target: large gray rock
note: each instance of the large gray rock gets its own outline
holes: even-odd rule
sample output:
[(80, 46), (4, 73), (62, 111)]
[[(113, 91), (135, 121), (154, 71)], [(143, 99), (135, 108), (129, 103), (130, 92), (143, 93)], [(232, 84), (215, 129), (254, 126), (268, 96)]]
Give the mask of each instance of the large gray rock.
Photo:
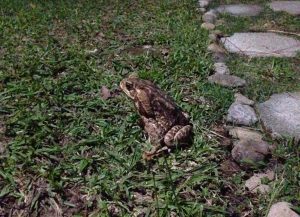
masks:
[(240, 87), (245, 85), (246, 83), (247, 82), (243, 79), (239, 78), (239, 77), (227, 74), (223, 74), (215, 73), (215, 74), (208, 77), (208, 81), (212, 83), (214, 83), (227, 87)]
[(270, 151), (269, 144), (263, 141), (251, 140), (238, 140), (234, 145), (234, 147), (231, 152), (232, 158), (237, 162), (245, 166), (250, 166), (254, 165), (259, 162), (264, 161), (266, 158), (270, 153)]
[(253, 108), (248, 105), (241, 104), (237, 103), (233, 103), (230, 107), (228, 111), (227, 120), (229, 122), (240, 125), (244, 125), (249, 126), (254, 124), (258, 121), (257, 117)]
[(229, 5), (223, 5), (219, 6), (216, 10), (220, 13), (228, 13), (234, 16), (254, 16), (258, 15), (262, 10), (262, 7), (258, 5), (254, 5), (238, 4), (233, 4)]
[(270, 131), (273, 137), (280, 137), (284, 136), (297, 138), (295, 139), (300, 141), (300, 92), (296, 92), (292, 93), (288, 93), (276, 94), (272, 95), (270, 99), (263, 103), (256, 106), (263, 124), (268, 131)]
[(268, 214), (267, 217), (299, 217), (299, 215), (290, 208), (291, 206), (292, 205), (286, 202), (279, 202), (272, 205)]
[(297, 52), (300, 52), (300, 41), (296, 39), (286, 36), (281, 35), (274, 33), (236, 33), (230, 37), (225, 37), (221, 38), (221, 42), (225, 45), (224, 46), (227, 50), (232, 53), (236, 53), (250, 56), (255, 57), (264, 56), (287, 57), (293, 57), (297, 55)]
[(269, 4), (270, 8), (275, 11), (283, 11), (293, 15), (300, 15), (300, 1), (274, 1)]

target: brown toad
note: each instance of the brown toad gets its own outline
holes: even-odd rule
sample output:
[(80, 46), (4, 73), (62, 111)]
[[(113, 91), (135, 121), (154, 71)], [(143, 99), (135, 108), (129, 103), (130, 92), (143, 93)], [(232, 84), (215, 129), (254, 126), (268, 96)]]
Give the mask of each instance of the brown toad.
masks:
[(158, 155), (165, 150), (177, 146), (182, 146), (190, 144), (193, 138), (192, 125), (189, 120), (189, 116), (180, 109), (174, 101), (150, 81), (140, 79), (134, 76), (130, 76), (121, 81), (120, 86), (124, 93), (133, 100), (136, 108), (141, 118), (141, 123), (149, 138), (150, 142), (153, 146), (152, 150), (143, 154), (144, 159), (149, 160)]

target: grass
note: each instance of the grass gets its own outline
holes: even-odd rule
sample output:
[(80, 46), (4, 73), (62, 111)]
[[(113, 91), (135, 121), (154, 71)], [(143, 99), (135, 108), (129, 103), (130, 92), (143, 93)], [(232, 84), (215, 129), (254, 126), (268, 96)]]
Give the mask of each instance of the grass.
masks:
[[(283, 161), (282, 175), (274, 184), (277, 194), (258, 198), (243, 191), (243, 179), (250, 174), (242, 172), (231, 177), (223, 177), (219, 165), (230, 154), (210, 131), (220, 123), (233, 99), (233, 91), (207, 83), (207, 77), (211, 72), (212, 60), (206, 50), (208, 33), (200, 29), (201, 17), (196, 10), (196, 2), (191, 0), (179, 1), (168, 0), (158, 1), (40, 1), (2, 0), (0, 4), (0, 102), (0, 144), (6, 146), (0, 157), (0, 216), (46, 216), (50, 215), (81, 216), (131, 216), (142, 211), (152, 216), (172, 216), (175, 212), (179, 216), (228, 216), (249, 210), (250, 204), (254, 206), (254, 214), (259, 217), (259, 208), (266, 210), (270, 198), (277, 200), (283, 198), (299, 205), (298, 174), (294, 172), (299, 166), (299, 150), (288, 142), (276, 152), (277, 158)], [(132, 104), (118, 88), (119, 81), (133, 71), (141, 77), (152, 80), (171, 95), (180, 106), (191, 115), (195, 130), (194, 144), (189, 149), (179, 150), (159, 159), (152, 165), (146, 164), (141, 157), (147, 143), (144, 134), (137, 124), (138, 117)], [(245, 91), (255, 99), (260, 99), (263, 91), (265, 97), (278, 90), (291, 90), (297, 85), (293, 80), (292, 64), (287, 66), (288, 60), (276, 60), (271, 72), (267, 61), (261, 63), (266, 69), (262, 71), (255, 69), (256, 75), (263, 76), (268, 72), (275, 73), (276, 89), (268, 89), (274, 83), (267, 81), (268, 86), (261, 89), (260, 78), (253, 75), (250, 88)], [(101, 97), (102, 86), (109, 88), (113, 96), (106, 100)], [(234, 60), (230, 66), (249, 69), (254, 65), (234, 65)], [(143, 45), (151, 45), (151, 52), (143, 52)], [(288, 73), (280, 75), (281, 68), (288, 68)], [(282, 79), (288, 85), (288, 89), (281, 83)], [(161, 53), (167, 49), (167, 57)]]

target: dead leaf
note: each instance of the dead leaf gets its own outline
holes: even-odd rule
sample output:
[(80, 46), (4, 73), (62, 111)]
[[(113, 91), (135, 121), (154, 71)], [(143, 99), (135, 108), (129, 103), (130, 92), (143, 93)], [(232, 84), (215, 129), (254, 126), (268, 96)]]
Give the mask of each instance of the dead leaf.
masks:
[(102, 99), (106, 100), (112, 97), (110, 90), (105, 86), (102, 86), (101, 89), (101, 93), (100, 94), (102, 98)]
[(222, 171), (224, 175), (230, 176), (237, 172), (239, 172), (241, 170), (239, 166), (234, 162), (230, 160), (227, 160), (221, 163), (221, 171)]

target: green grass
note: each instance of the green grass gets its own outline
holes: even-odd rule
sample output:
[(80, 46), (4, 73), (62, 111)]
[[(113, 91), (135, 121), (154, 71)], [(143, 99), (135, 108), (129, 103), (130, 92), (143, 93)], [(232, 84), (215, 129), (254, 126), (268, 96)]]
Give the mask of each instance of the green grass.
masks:
[[(171, 0), (155, 1), (40, 1), (2, 0), (0, 4), (0, 137), (0, 142), (6, 141), (6, 148), (0, 159), (0, 215), (44, 216), (63, 213), (67, 216), (113, 216), (114, 212), (121, 216), (131, 216), (138, 210), (145, 209), (149, 216), (170, 216), (172, 212), (180, 216), (224, 216), (249, 209), (250, 203), (259, 217), (259, 206), (266, 210), (272, 194), (262, 198), (245, 194), (242, 185), (246, 172), (227, 178), (222, 176), (219, 168), (220, 164), (230, 153), (220, 145), (216, 136), (210, 130), (220, 123), (233, 99), (233, 91), (207, 83), (207, 77), (211, 72), (212, 61), (206, 50), (208, 33), (200, 29), (201, 17), (196, 10), (196, 0), (175, 1)], [(177, 150), (149, 165), (142, 160), (142, 153), (147, 143), (145, 136), (137, 124), (138, 117), (130, 100), (119, 91), (118, 83), (131, 72), (138, 73), (140, 77), (150, 79), (170, 94), (181, 107), (191, 115), (195, 130), (194, 144), (186, 150)], [(295, 157), (289, 157), (296, 147), (288, 146), (277, 151), (277, 157), (286, 160), (283, 170), (288, 174), (283, 178), (289, 182), (276, 185), (280, 190), (275, 196), (275, 201), (282, 197), (299, 205), (298, 174), (291, 172), (300, 165)], [(280, 71), (288, 61), (279, 60), (274, 65), (275, 79), (277, 83), (283, 79), (292, 90), (296, 84), (293, 80), (292, 66), (288, 65), (288, 74), (281, 75)], [(266, 97), (277, 90), (268, 88), (272, 83), (261, 89), (256, 76), (251, 74), (253, 82), (245, 92), (256, 99), (261, 99), (261, 92)], [(145, 204), (139, 204), (134, 197), (138, 193), (150, 194), (153, 199)], [(128, 55), (128, 50), (137, 49), (144, 45), (151, 45), (154, 52), (137, 52), (138, 55)], [(102, 99), (100, 92), (102, 86), (108, 87), (114, 96), (107, 100)], [(269, 72), (268, 63), (260, 62), (266, 69), (261, 72), (255, 68), (257, 76)], [(233, 61), (231, 67), (250, 68), (255, 66), (243, 65), (235, 66)], [(167, 49), (169, 53), (166, 59), (161, 53), (161, 49)], [(98, 48), (96, 53), (88, 52)], [(286, 89), (279, 83), (278, 88)]]

